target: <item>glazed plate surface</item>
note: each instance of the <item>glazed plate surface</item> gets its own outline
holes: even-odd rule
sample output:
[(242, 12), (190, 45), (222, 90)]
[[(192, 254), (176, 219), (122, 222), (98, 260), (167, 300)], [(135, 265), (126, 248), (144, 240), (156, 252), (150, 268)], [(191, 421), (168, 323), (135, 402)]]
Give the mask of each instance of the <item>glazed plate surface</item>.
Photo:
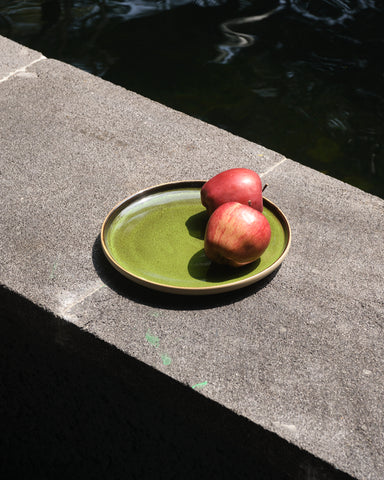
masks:
[(104, 221), (101, 233), (101, 241), (104, 253), (109, 261), (119, 272), (133, 281), (150, 288), (171, 293), (194, 295), (213, 294), (237, 289), (258, 281), (270, 274), (280, 265), (288, 252), (291, 241), (291, 231), (287, 219), (278, 207), (264, 197), (264, 214), (270, 223), (272, 235), (270, 244), (260, 259), (249, 265), (239, 268), (215, 265), (204, 254), (204, 233), (208, 216), (200, 201), (200, 190), (205, 181), (184, 181), (159, 185), (142, 191), (124, 200), (113, 208)]

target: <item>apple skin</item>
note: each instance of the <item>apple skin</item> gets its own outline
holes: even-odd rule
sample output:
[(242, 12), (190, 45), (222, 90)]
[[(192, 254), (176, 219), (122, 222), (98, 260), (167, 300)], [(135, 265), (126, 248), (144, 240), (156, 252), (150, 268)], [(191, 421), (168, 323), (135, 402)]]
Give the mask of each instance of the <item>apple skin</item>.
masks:
[(270, 243), (271, 235), (271, 230), (270, 225), (266, 217), (260, 212), (248, 206), (235, 202), (228, 202), (218, 207), (209, 218), (205, 232), (204, 245), (205, 254), (212, 261), (219, 264), (226, 264), (235, 267), (246, 265), (258, 259), (264, 252)]
[(210, 216), (216, 208), (225, 203), (232, 202), (237, 202), (251, 207), (261, 212), (263, 211), (263, 206), (262, 185), (261, 180), (258, 174), (252, 170), (244, 168), (234, 168), (222, 172), (213, 177), (205, 183), (201, 189), (201, 202), (206, 208)]

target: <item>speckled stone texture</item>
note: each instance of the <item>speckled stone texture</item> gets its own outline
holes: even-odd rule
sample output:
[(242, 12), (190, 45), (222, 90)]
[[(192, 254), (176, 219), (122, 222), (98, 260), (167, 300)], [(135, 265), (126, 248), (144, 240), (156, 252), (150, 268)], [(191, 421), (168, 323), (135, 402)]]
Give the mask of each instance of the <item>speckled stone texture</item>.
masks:
[[(382, 480), (384, 469), (383, 409), (384, 373), (384, 258), (384, 201), (299, 164), (276, 153), (156, 103), (76, 69), (0, 38), (0, 103), (1, 267), (3, 384), (7, 387), (0, 396), (7, 413), (2, 465), (27, 470), (29, 464), (46, 479), (60, 464), (68, 475), (94, 461), (95, 470), (119, 478), (131, 471), (131, 478), (270, 478), (319, 479), (348, 478)], [(99, 234), (104, 217), (117, 202), (143, 188), (169, 181), (208, 178), (225, 169), (239, 166), (253, 168), (269, 186), (265, 195), (285, 212), (292, 229), (293, 240), (289, 255), (275, 273), (258, 284), (228, 294), (205, 297), (185, 297), (162, 294), (134, 284), (114, 271), (102, 254)], [(50, 460), (42, 452), (49, 444)], [(24, 451), (19, 463), (14, 451)]]

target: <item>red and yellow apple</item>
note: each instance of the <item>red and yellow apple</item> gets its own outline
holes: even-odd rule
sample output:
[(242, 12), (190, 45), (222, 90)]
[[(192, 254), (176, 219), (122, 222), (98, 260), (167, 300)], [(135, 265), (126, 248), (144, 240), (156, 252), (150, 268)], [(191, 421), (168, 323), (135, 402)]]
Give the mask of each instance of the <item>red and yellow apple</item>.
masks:
[(204, 249), (208, 258), (217, 263), (238, 267), (249, 264), (260, 258), (269, 245), (271, 237), (271, 230), (270, 225), (266, 217), (259, 211), (249, 206), (236, 202), (228, 202), (221, 205), (213, 212), (208, 221), (205, 233), (204, 244)]
[(210, 216), (217, 207), (228, 202), (237, 202), (251, 207), (261, 212), (263, 211), (262, 183), (258, 174), (252, 170), (244, 168), (234, 168), (222, 172), (213, 177), (205, 183), (201, 189), (201, 202), (206, 208)]

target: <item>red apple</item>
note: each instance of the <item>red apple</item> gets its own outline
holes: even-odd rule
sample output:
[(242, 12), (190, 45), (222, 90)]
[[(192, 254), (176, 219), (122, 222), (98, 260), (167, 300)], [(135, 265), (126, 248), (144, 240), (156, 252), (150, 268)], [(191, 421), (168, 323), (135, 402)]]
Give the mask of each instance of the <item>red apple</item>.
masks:
[(210, 216), (216, 208), (225, 203), (230, 202), (237, 202), (251, 207), (261, 212), (263, 211), (262, 183), (258, 174), (252, 170), (244, 168), (234, 168), (222, 172), (213, 177), (204, 184), (201, 190), (201, 202), (206, 208)]
[(222, 264), (226, 264), (237, 267), (248, 264), (258, 259), (264, 252), (269, 244), (271, 236), (271, 229), (267, 218), (260, 212), (248, 206), (235, 202), (228, 202), (218, 207), (209, 218), (206, 229), (204, 243), (204, 249), (208, 258), (217, 263)]

